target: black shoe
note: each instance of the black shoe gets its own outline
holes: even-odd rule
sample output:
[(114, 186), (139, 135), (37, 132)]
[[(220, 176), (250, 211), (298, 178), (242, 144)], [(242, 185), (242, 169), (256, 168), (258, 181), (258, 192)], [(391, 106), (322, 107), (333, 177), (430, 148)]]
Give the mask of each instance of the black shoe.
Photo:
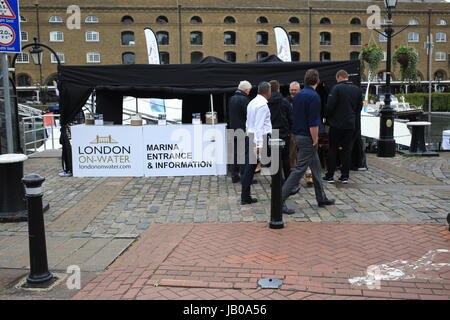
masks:
[(242, 200), (241, 201), (241, 205), (243, 205), (255, 203), (258, 201), (256, 198), (248, 198), (250, 199)]
[(325, 181), (329, 183), (334, 183), (335, 181), (333, 177), (325, 176), (324, 178), (323, 176), (323, 181)]
[(333, 199), (327, 199), (327, 200), (320, 202), (318, 202), (318, 206), (320, 207), (324, 207), (328, 205), (333, 205), (335, 204), (335, 200)]
[(237, 183), (241, 181), (239, 177), (232, 177), (232, 183)]
[(257, 181), (259, 180), (255, 179), (253, 180), (252, 180), (251, 184), (255, 184), (259, 182)]
[(282, 213), (290, 215), (295, 214), (295, 210), (291, 209), (290, 209), (285, 205), (283, 205), (282, 209)]
[(300, 187), (296, 187), (298, 188), (294, 188), (292, 191), (291, 189), (290, 196), (293, 195), (297, 194), (300, 190)]
[(347, 184), (348, 182), (348, 178), (347, 177), (343, 177), (341, 176), (338, 180), (340, 183)]

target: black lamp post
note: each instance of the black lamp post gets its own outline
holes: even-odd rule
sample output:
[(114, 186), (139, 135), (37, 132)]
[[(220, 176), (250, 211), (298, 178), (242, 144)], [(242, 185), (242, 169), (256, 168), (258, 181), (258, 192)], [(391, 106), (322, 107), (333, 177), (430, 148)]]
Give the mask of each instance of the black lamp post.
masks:
[(393, 135), (394, 127), (394, 111), (390, 104), (391, 102), (391, 50), (392, 44), (391, 40), (395, 31), (392, 27), (392, 17), (391, 10), (395, 8), (398, 0), (385, 0), (385, 5), (388, 12), (388, 19), (386, 23), (385, 34), (387, 41), (386, 77), (386, 88), (384, 104), (383, 108), (380, 111), (380, 131), (379, 136), (377, 157), (394, 157), (396, 149), (395, 140)]

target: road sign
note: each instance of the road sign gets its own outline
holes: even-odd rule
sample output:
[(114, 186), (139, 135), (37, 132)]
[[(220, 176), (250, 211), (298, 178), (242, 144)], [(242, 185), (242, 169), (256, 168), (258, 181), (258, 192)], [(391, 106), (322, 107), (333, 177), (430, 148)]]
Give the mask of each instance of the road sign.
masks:
[(14, 53), (21, 52), (21, 40), (20, 23), (19, 4), (19, 0), (0, 0), (0, 52), (9, 53)]

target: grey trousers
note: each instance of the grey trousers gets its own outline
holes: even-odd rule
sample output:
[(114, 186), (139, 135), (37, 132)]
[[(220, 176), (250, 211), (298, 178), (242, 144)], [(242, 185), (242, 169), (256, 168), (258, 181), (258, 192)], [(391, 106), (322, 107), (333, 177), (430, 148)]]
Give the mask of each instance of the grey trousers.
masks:
[(318, 144), (313, 147), (312, 137), (306, 136), (296, 135), (295, 138), (297, 146), (297, 163), (295, 168), (291, 170), (291, 172), (288, 178), (283, 185), (282, 190), (282, 200), (283, 204), (288, 197), (291, 191), (294, 187), (298, 186), (299, 182), (304, 175), (308, 167), (310, 168), (312, 172), (313, 182), (315, 190), (316, 200), (320, 202), (327, 200), (322, 183), (321, 170), (321, 166), (318, 154)]

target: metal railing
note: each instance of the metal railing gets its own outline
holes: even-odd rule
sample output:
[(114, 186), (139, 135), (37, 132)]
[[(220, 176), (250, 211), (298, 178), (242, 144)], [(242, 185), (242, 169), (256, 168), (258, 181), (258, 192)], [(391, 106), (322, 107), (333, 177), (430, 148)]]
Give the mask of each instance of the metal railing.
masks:
[(62, 146), (59, 143), (60, 131), (60, 127), (59, 123), (60, 115), (58, 114), (47, 115), (43, 115), (26, 117), (21, 118), (21, 128), (22, 144), (25, 154), (29, 154), (47, 150), (53, 150), (58, 149)]

